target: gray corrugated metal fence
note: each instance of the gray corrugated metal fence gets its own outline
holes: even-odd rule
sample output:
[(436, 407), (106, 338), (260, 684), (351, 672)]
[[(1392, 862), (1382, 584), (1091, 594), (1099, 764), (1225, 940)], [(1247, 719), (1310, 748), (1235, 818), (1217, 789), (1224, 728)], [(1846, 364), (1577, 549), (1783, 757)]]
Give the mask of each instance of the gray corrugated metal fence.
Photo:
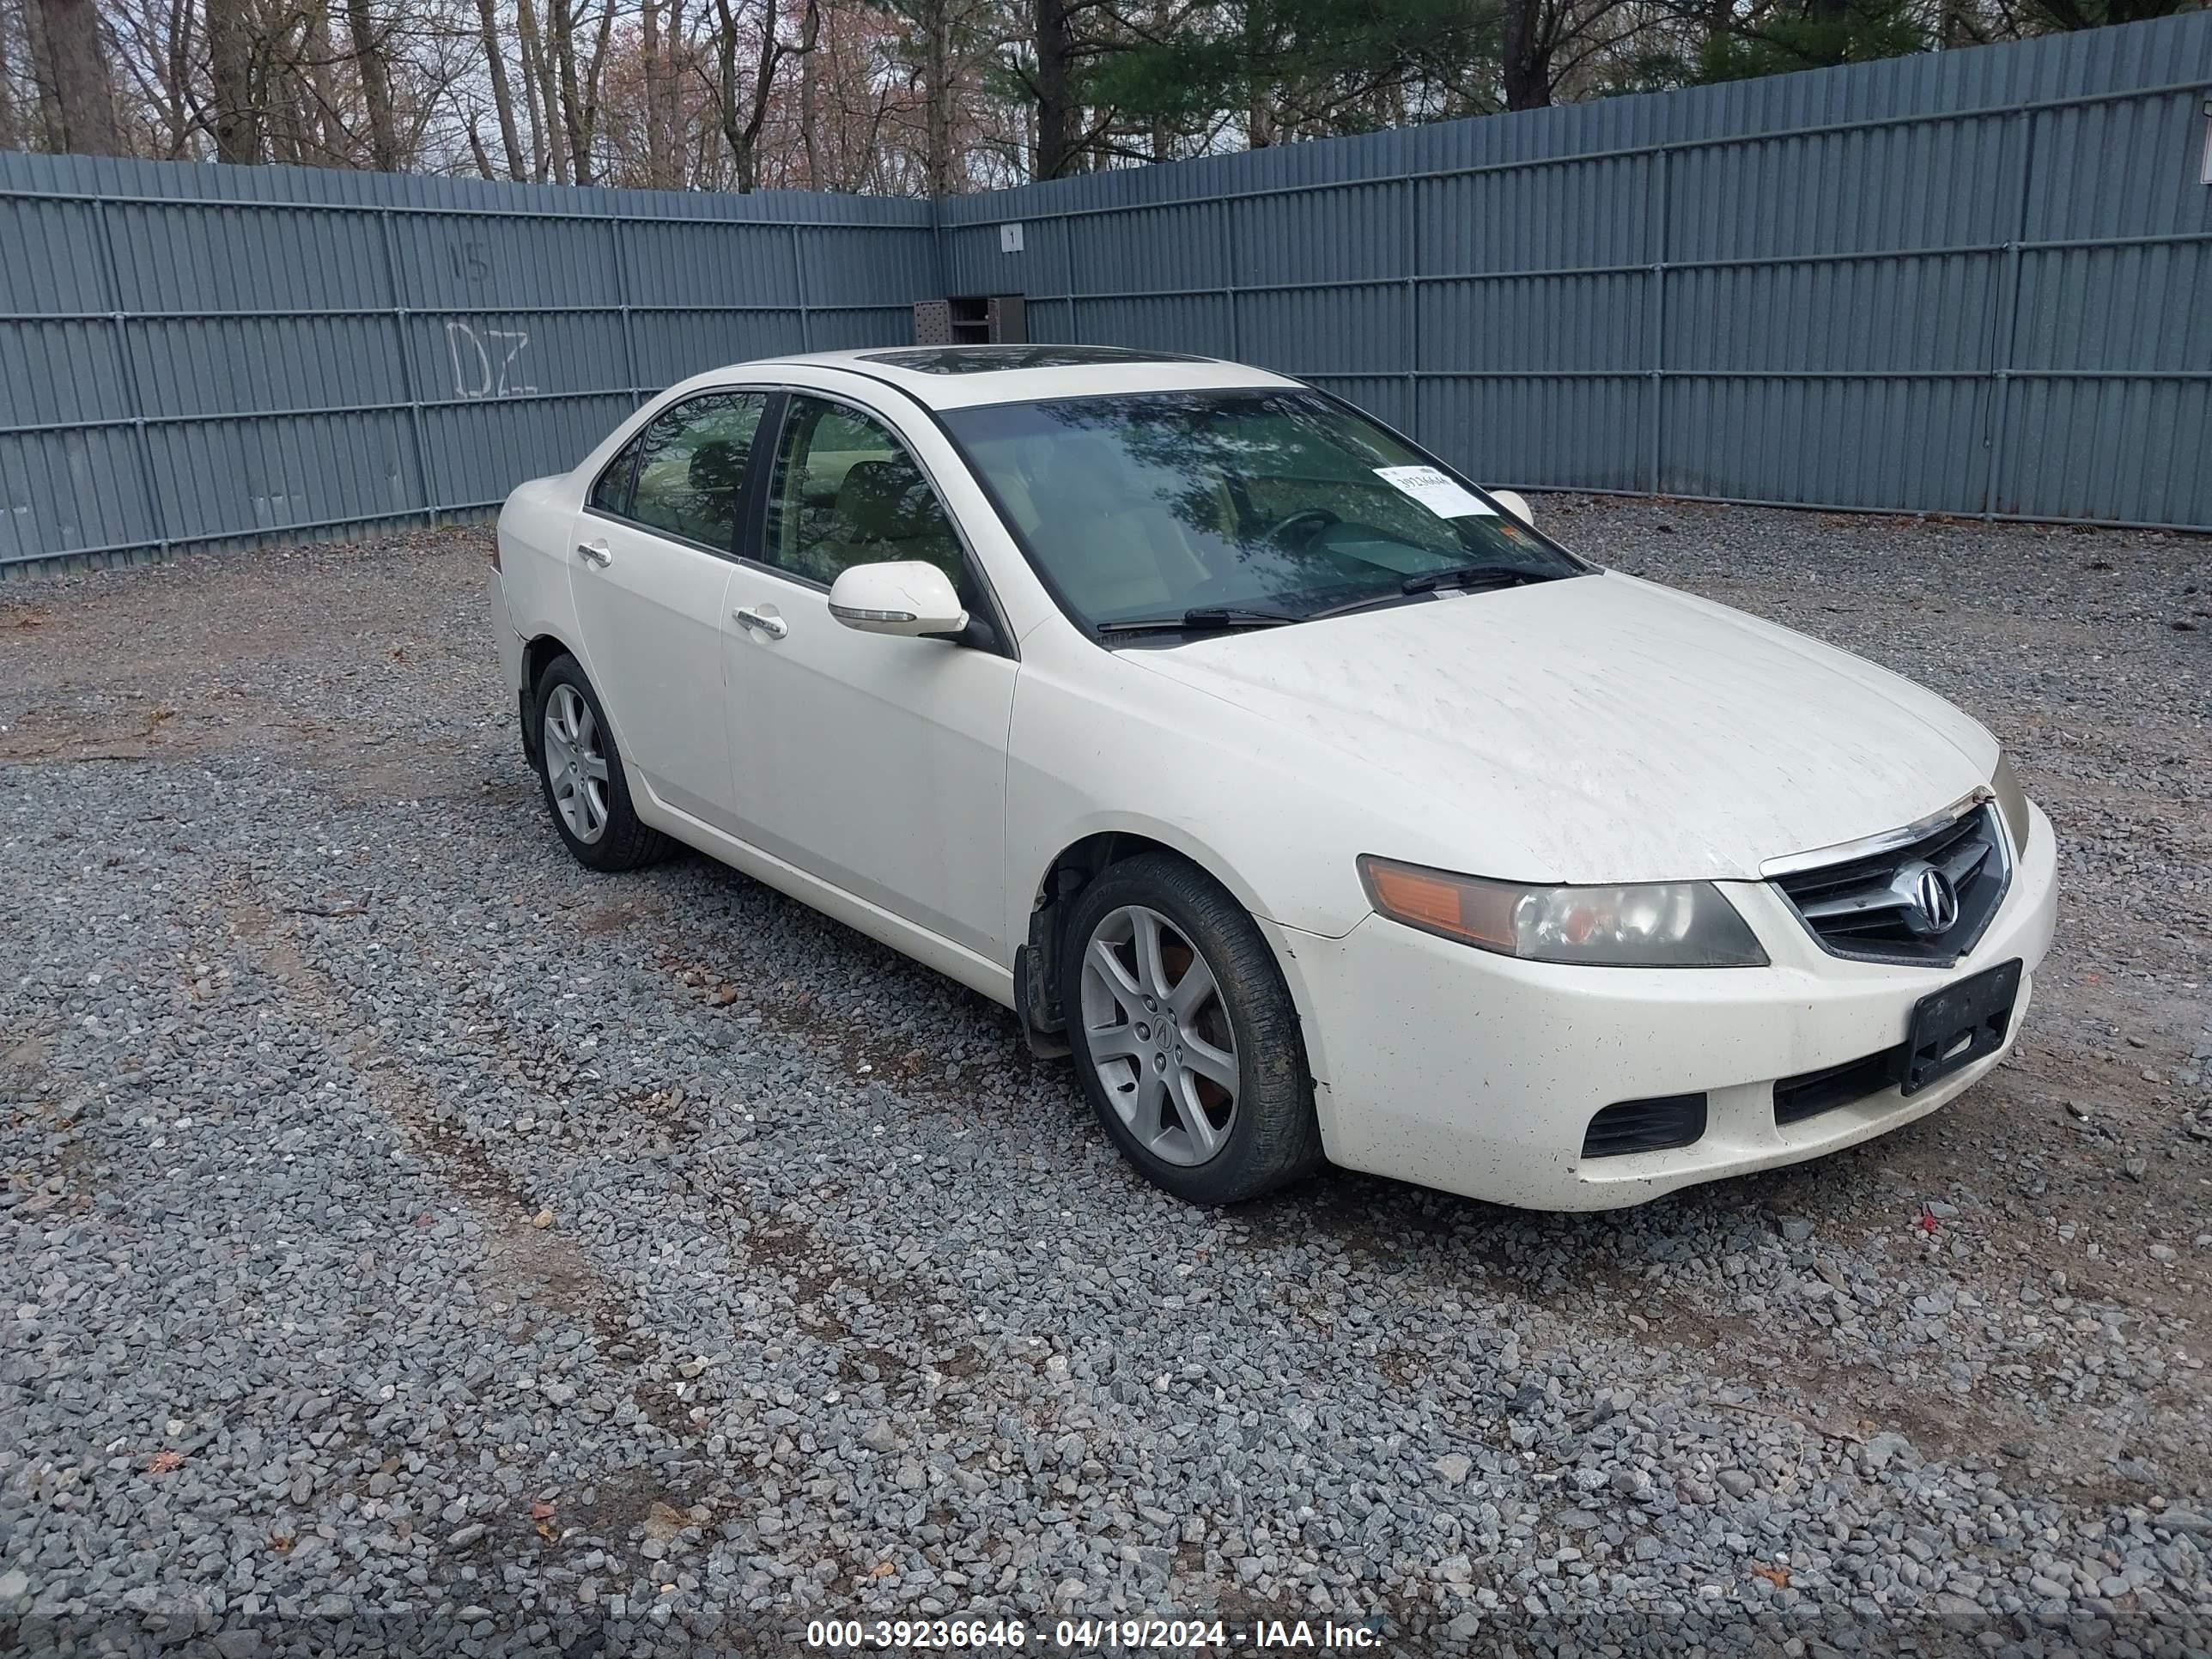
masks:
[[(2212, 187), (2203, 182), (2212, 68), (2212, 13), (2074, 35), (1087, 177), (945, 203), (939, 226), (951, 292), (1025, 291), (1033, 336), (1231, 356), (1304, 376), (1372, 410), (1489, 482), (1796, 504), (2212, 527)], [(1021, 252), (1002, 252), (1006, 224), (1021, 224)]]
[(2212, 13), (2063, 37), (1098, 175), (942, 204), (791, 194), (746, 198), (544, 188), (350, 173), (0, 155), (0, 571), (58, 556), (96, 560), (281, 533), (323, 532), (491, 506), (520, 478), (571, 463), (641, 395), (705, 366), (781, 350), (904, 341), (912, 300), (947, 293), (1024, 292), (1035, 337), (1183, 349), (1257, 362), (1312, 379), (1407, 428), (1488, 482), (1757, 501), (2212, 528), (2212, 186), (2205, 183)]
[(937, 286), (932, 213), (927, 203), (793, 194), (751, 197), (543, 188), (289, 168), (259, 169), (0, 155), (0, 567), (64, 555), (93, 562), (283, 533), (320, 533), (495, 505), (520, 478), (571, 464), (641, 397), (704, 367), (775, 352), (904, 341), (911, 302)]

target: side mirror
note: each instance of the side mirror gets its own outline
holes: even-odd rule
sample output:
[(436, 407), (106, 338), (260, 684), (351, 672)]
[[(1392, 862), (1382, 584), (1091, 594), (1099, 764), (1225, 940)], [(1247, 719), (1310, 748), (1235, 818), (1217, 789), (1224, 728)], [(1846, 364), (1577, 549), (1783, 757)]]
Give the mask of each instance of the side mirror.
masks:
[(1524, 497), (1517, 491), (1504, 489), (1491, 489), (1487, 492), (1491, 498), (1507, 512), (1524, 524), (1533, 526), (1533, 513)]
[(968, 616), (951, 580), (938, 566), (921, 560), (865, 564), (849, 568), (837, 576), (828, 596), (830, 613), (840, 623), (860, 631), (906, 636), (957, 634), (967, 626)]

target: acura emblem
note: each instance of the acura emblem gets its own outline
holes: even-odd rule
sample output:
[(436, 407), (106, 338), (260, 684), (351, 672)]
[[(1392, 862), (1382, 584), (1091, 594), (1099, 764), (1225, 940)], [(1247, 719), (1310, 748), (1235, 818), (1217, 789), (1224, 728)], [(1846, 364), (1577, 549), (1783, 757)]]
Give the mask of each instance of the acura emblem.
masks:
[(1960, 904), (1957, 892), (1944, 872), (1932, 866), (1923, 865), (1911, 880), (1906, 920), (1915, 933), (1933, 936), (1947, 933), (1959, 920)]

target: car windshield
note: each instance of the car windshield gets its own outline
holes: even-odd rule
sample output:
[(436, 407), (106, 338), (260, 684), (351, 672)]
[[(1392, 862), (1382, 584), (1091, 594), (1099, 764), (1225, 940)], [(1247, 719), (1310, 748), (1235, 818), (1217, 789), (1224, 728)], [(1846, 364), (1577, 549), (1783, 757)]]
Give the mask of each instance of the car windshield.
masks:
[(1103, 633), (1156, 620), (1166, 627), (1189, 614), (1191, 628), (1295, 621), (1437, 586), (1507, 584), (1581, 574), (1587, 568), (1401, 441), (1346, 407), (1310, 391), (1157, 392), (949, 410), (943, 418), (1018, 533), (1035, 567), (1077, 622)]

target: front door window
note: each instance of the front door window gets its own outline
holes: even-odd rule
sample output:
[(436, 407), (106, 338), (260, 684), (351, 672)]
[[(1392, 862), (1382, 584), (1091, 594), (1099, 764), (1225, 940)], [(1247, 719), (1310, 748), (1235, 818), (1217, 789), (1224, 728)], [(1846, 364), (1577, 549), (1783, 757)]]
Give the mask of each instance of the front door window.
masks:
[(968, 588), (960, 541), (927, 477), (901, 442), (880, 420), (840, 404), (794, 394), (785, 421), (763, 554), (768, 562), (805, 580), (830, 586), (844, 569), (862, 563), (921, 559), (939, 566), (967, 599)]

